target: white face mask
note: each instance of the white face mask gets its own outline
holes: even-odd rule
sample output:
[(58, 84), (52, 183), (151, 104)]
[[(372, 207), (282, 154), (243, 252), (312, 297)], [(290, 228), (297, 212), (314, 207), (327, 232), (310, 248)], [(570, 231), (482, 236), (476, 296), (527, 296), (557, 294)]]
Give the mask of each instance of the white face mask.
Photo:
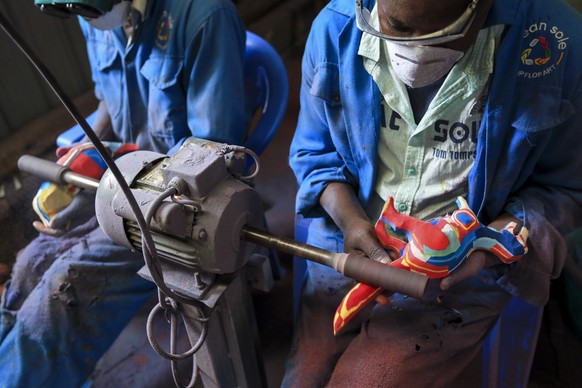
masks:
[(122, 1), (119, 3), (114, 5), (110, 11), (103, 15), (97, 18), (93, 19), (88, 19), (87, 22), (95, 28), (101, 30), (109, 30), (123, 26), (123, 25), (128, 19), (129, 14), (131, 6), (131, 1)]
[(389, 57), (393, 68), (397, 75), (404, 83), (412, 88), (422, 87), (430, 84), (438, 80), (448, 73), (457, 61), (459, 61), (464, 54), (463, 52), (441, 47), (427, 46), (411, 46), (385, 41), (387, 46)]

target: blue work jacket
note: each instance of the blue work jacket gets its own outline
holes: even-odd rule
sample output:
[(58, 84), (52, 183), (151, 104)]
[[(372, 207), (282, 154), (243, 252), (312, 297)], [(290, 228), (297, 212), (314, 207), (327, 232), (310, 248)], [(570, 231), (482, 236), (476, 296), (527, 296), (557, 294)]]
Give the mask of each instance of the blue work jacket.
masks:
[(129, 43), (122, 28), (109, 31), (96, 30), (81, 18), (80, 24), (87, 41), (87, 49), (97, 98), (106, 102), (116, 140), (128, 143), (137, 143), (141, 148), (165, 153), (182, 138), (192, 136), (233, 144), (241, 144), (246, 133), (247, 115), (245, 111), (243, 72), (245, 45), (245, 28), (232, 2), (227, 0), (149, 0), (143, 21), (136, 28), (133, 41)]
[[(468, 181), (468, 201), (483, 223), (488, 223), (506, 209), (522, 218), (530, 230), (530, 246), (537, 239), (544, 242), (543, 246), (529, 251), (528, 265), (539, 261), (531, 257), (537, 255), (547, 279), (558, 274), (563, 262), (562, 238), (553, 239), (557, 246), (549, 246), (540, 234), (551, 228), (558, 236), (580, 225), (582, 220), (582, 146), (580, 125), (582, 117), (582, 18), (563, 1), (553, 1), (549, 8), (546, 0), (494, 0), (485, 26), (505, 24), (505, 31), (495, 56), (495, 67), (478, 137), (477, 156)], [(315, 217), (310, 227), (308, 242), (332, 250), (343, 249), (343, 235), (327, 216), (318, 201), (329, 181), (346, 182), (354, 187), (363, 206), (367, 204), (374, 189), (381, 114), (381, 94), (370, 74), (364, 69), (362, 57), (357, 54), (362, 33), (355, 25), (355, 2), (351, 0), (332, 0), (313, 22), (302, 64), (301, 109), (290, 153), (290, 164), (300, 182), (295, 209), (306, 218)], [(367, 8), (372, 9), (374, 1), (364, 1)], [(542, 297), (535, 302), (543, 303)]]

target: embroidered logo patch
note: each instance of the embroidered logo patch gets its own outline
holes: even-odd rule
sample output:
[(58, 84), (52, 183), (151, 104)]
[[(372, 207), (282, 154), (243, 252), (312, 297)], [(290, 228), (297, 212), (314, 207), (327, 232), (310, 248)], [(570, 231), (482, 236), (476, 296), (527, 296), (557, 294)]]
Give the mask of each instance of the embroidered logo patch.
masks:
[(566, 49), (569, 38), (565, 33), (556, 26), (549, 26), (546, 22), (532, 23), (523, 33), (525, 47), (521, 54), (521, 64), (517, 76), (528, 79), (533, 79), (543, 77), (552, 73), (562, 61)]
[(163, 50), (167, 48), (174, 26), (174, 22), (172, 16), (166, 11), (164, 11), (160, 19), (158, 27), (156, 34), (156, 41), (155, 43), (157, 47)]

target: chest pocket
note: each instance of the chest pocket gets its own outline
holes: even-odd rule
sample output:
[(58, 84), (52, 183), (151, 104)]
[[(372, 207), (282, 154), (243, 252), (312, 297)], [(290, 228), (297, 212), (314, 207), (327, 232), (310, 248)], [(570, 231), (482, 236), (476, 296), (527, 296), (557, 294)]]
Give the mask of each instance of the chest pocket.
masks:
[(119, 54), (113, 45), (102, 41), (95, 42), (96, 60), (96, 66), (99, 71), (106, 71), (111, 70), (117, 58), (119, 58)]
[(148, 97), (148, 129), (151, 135), (171, 145), (176, 141), (190, 133), (187, 123), (187, 96), (186, 91), (180, 82), (183, 70), (183, 58), (158, 56), (160, 57), (150, 57), (143, 65), (140, 70), (141, 74), (149, 82)]
[(310, 91), (311, 94), (324, 100), (329, 105), (333, 107), (342, 106), (339, 79), (339, 69), (336, 64), (326, 63), (319, 66), (315, 71)]
[[(333, 142), (338, 152), (352, 175), (356, 177), (362, 176), (358, 173), (358, 167), (355, 160), (362, 160), (367, 159), (368, 153), (364, 148), (360, 148), (361, 143), (357, 140), (352, 141), (349, 137), (352, 132), (346, 124), (345, 115), (340, 86), (340, 75), (339, 66), (334, 63), (321, 63), (315, 68), (310, 89), (310, 93), (314, 96), (321, 99), (326, 103), (325, 108), (325, 113), (330, 123), (330, 134)], [(364, 100), (368, 96), (363, 96)]]
[(515, 109), (516, 114), (512, 119), (512, 125), (518, 129), (533, 137), (538, 133), (556, 126), (564, 122), (575, 113), (572, 104), (567, 100), (562, 99), (560, 88), (549, 86), (520, 85), (516, 95), (517, 97)]

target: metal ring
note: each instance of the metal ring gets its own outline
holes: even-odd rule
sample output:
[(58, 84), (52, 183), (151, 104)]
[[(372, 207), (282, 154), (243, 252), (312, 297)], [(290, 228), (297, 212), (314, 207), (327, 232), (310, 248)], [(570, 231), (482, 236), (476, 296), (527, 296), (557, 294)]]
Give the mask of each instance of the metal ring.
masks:
[[(202, 330), (199, 339), (192, 347), (192, 348), (185, 352), (180, 354), (169, 353), (162, 348), (155, 339), (153, 332), (153, 319), (158, 312), (165, 312), (162, 306), (158, 303), (152, 310), (148, 316), (146, 327), (146, 331), (148, 340), (153, 349), (161, 356), (169, 360), (181, 360), (190, 357), (198, 351), (204, 342), (207, 334), (207, 320), (201, 320), (202, 326)], [(172, 334), (171, 338), (175, 339), (176, 323), (176, 310), (171, 315), (171, 328)]]

